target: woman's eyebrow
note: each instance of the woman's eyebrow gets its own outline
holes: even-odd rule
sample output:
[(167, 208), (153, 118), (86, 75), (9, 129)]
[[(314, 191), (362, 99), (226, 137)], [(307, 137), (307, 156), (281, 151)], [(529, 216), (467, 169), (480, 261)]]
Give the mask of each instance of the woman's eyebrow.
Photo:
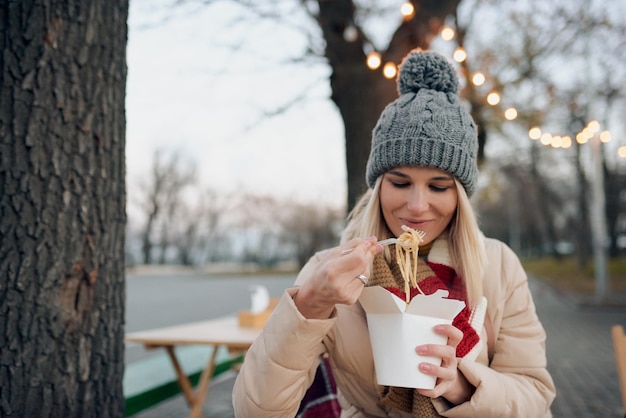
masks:
[[(442, 174), (430, 178), (431, 181), (451, 181), (454, 179), (452, 175)], [(394, 175), (405, 178), (410, 178), (410, 176), (400, 171), (394, 170), (389, 170), (388, 173)]]
[(439, 175), (441, 176), (436, 176), (432, 178), (430, 179), (432, 180), (439, 181), (449, 181), (453, 180), (453, 177), (450, 175)]
[(389, 170), (389, 172), (387, 173), (402, 177), (406, 178), (410, 178), (409, 177), (408, 175), (403, 173), (399, 171), (393, 170)]

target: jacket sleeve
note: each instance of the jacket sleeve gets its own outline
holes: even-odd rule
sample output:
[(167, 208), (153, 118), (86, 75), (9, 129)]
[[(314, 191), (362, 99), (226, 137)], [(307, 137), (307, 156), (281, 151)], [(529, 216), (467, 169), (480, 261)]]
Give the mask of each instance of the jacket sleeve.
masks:
[[(496, 269), (496, 274), (488, 278), (501, 281), (497, 285), (502, 287), (496, 292), (485, 292), (493, 309), (488, 311), (494, 325), (495, 339), (495, 353), (489, 366), (474, 361), (461, 359), (458, 368), (476, 389), (470, 400), (457, 406), (452, 406), (442, 399), (435, 399), (434, 403), (440, 414), (447, 417), (551, 417), (550, 406), (555, 396), (555, 387), (547, 368), (545, 345), (546, 334), (536, 314), (534, 303), (528, 285), (527, 277), (517, 257), (510, 248), (500, 243), (500, 251), (487, 251), (490, 257), (489, 268)], [(496, 296), (501, 300), (491, 300)], [(494, 284), (485, 284), (486, 287)]]
[(321, 355), (326, 351), (322, 341), (335, 322), (335, 314), (328, 320), (308, 320), (299, 313), (293, 301), (293, 297), (297, 292), (297, 287), (285, 291), (274, 311), (268, 320), (259, 336), (254, 342), (248, 351), (233, 389), (233, 406), (236, 417), (276, 417), (295, 416), (306, 391), (313, 381), (317, 367), (321, 360)]

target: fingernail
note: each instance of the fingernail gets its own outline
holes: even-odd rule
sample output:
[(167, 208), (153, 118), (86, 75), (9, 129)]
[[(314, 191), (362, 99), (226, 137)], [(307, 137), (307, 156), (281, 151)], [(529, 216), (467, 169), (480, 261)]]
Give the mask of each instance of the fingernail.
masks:
[(416, 351), (420, 354), (425, 354), (427, 351), (427, 347), (422, 345), (416, 347)]
[(434, 328), (435, 331), (443, 332), (445, 329), (446, 328), (442, 325), (436, 325)]
[(432, 366), (430, 364), (426, 363), (420, 363), (419, 368), (423, 371), (428, 372), (432, 370)]

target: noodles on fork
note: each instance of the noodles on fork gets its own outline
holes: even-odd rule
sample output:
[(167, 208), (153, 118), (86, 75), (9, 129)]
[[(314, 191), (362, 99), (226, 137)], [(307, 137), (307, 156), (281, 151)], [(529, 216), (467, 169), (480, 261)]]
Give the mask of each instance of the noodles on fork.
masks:
[(406, 304), (410, 302), (410, 287), (412, 286), (417, 288), (421, 294), (424, 294), (417, 283), (417, 270), (419, 246), (423, 241), (425, 234), (424, 232), (402, 225), (402, 228), (405, 232), (399, 236), (395, 247), (396, 255), (396, 260), (398, 264), (405, 283)]

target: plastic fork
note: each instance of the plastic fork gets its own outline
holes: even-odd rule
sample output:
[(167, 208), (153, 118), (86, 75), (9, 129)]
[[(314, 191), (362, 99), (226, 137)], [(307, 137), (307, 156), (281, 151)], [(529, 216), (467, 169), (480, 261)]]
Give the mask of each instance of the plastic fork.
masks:
[[(381, 240), (376, 243), (382, 245), (384, 246), (393, 244), (397, 243), (398, 239), (396, 238), (390, 238), (382, 240)], [(349, 248), (342, 251), (341, 254), (343, 254), (343, 255), (351, 253), (354, 249), (353, 248)]]
[(376, 243), (382, 245), (384, 246), (394, 244), (396, 244), (398, 240), (397, 238), (390, 238), (382, 240), (381, 240)]

